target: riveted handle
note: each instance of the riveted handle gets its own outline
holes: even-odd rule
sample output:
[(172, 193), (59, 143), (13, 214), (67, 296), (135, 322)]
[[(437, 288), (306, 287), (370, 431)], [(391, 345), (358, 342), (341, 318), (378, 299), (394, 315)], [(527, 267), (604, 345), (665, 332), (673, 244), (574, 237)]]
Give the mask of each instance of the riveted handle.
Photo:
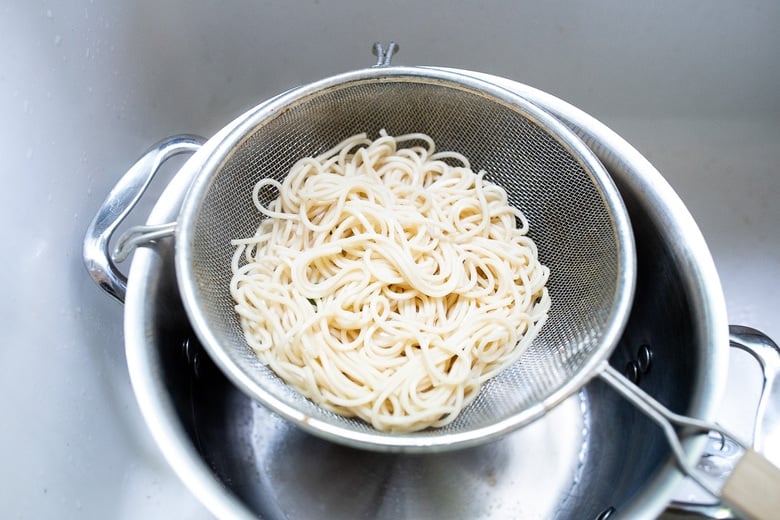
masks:
[(179, 154), (196, 152), (206, 140), (202, 137), (184, 134), (170, 137), (162, 140), (150, 148), (121, 178), (111, 191), (99, 209), (87, 230), (83, 246), (83, 256), (86, 268), (95, 283), (120, 302), (124, 302), (127, 282), (127, 278), (117, 267), (111, 257), (109, 250), (109, 244), (112, 236), (119, 225), (127, 216), (140, 199), (153, 177), (165, 161)]
[(778, 463), (780, 452), (777, 447), (777, 441), (780, 434), (780, 412), (777, 407), (780, 400), (780, 347), (766, 335), (757, 330), (742, 326), (730, 326), (731, 346), (744, 350), (750, 354), (760, 363), (764, 379), (761, 396), (758, 406), (754, 433), (753, 448), (746, 451), (726, 481), (721, 491), (721, 498), (730, 504), (747, 518), (764, 520), (762, 519), (778, 518), (780, 514), (780, 469), (772, 463)]
[(763, 382), (761, 394), (757, 409), (753, 443), (753, 447), (757, 452), (762, 453), (776, 464), (780, 464), (780, 418), (780, 347), (770, 338), (760, 331), (746, 326), (732, 325), (730, 329), (730, 343), (732, 347), (740, 349), (750, 354), (760, 365), (763, 376)]

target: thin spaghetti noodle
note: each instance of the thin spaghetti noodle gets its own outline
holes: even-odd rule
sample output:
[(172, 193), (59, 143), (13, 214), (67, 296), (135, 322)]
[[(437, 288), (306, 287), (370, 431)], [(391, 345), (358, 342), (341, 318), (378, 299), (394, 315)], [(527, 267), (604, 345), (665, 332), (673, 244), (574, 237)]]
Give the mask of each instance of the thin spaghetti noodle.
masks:
[[(456, 152), (436, 152), (434, 141), (424, 133), (391, 137), (383, 130), (375, 141), (362, 134), (352, 136), (319, 156), (298, 160), (282, 183), (266, 178), (257, 183), (251, 196), (263, 218), (254, 236), (231, 241), (236, 248), (232, 263), (231, 293), (247, 340), (262, 361), (285, 381), (315, 403), (338, 414), (360, 417), (380, 431), (407, 432), (447, 425), (475, 398), (483, 384), (519, 358), (544, 324), (551, 304), (545, 285), (550, 271), (539, 262), (535, 243), (527, 236), (528, 222), (520, 211), (508, 204), (506, 191), (484, 179), (485, 172), (473, 173), (467, 159)], [(277, 190), (279, 196), (264, 207), (260, 197), (269, 188)]]

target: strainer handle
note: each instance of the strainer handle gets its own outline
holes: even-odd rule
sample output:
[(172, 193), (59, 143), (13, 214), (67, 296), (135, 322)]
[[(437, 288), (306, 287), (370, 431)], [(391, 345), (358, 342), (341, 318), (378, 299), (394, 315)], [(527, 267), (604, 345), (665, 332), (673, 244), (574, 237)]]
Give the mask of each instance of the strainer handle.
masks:
[[(775, 461), (780, 460), (780, 448), (778, 444), (780, 429), (780, 347), (773, 340), (763, 333), (753, 328), (739, 325), (730, 325), (730, 347), (745, 351), (759, 363), (762, 373), (762, 388), (756, 411), (753, 440), (753, 450), (768, 456)], [(732, 519), (737, 517), (721, 503), (708, 504), (675, 501), (669, 507), (670, 511), (699, 516), (712, 519)], [(733, 465), (731, 449), (727, 449), (722, 457), (718, 448), (706, 450), (703, 456), (710, 460), (716, 459), (718, 464)]]
[[(671, 447), (678, 466), (682, 472), (710, 494), (721, 499), (747, 518), (756, 519), (772, 519), (780, 509), (780, 496), (777, 492), (780, 487), (780, 469), (728, 430), (717, 424), (674, 413), (630, 381), (614, 368), (605, 363), (599, 374), (601, 378), (661, 427)], [(731, 474), (720, 489), (701, 478), (686, 455), (681, 443), (681, 438), (675, 430), (674, 425), (685, 427), (686, 434), (707, 434), (713, 431), (744, 449), (744, 454)], [(765, 378), (763, 393), (773, 392), (775, 373), (762, 362)], [(766, 359), (772, 359), (775, 366), (780, 349), (764, 335), (754, 331), (766, 340), (766, 347), (773, 347), (774, 355), (766, 356), (771, 352), (762, 352)], [(744, 330), (738, 330), (743, 334), (736, 334), (732, 327), (731, 342), (744, 344), (745, 338)], [(772, 378), (767, 378), (767, 374), (771, 374)]]
[(109, 250), (109, 244), (113, 234), (119, 225), (127, 216), (140, 199), (153, 177), (165, 161), (179, 154), (196, 152), (206, 140), (196, 135), (183, 134), (166, 138), (152, 146), (119, 180), (102, 204), (87, 230), (83, 246), (83, 256), (86, 268), (94, 281), (119, 302), (124, 302), (126, 290), (127, 278), (117, 267), (111, 257)]

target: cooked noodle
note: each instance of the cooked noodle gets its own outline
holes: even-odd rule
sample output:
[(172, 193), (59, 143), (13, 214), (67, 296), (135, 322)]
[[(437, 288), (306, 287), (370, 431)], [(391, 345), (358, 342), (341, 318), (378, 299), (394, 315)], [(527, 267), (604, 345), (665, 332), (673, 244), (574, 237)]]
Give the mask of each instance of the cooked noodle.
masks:
[[(483, 179), (485, 172), (473, 173), (467, 159), (456, 152), (436, 152), (433, 140), (423, 133), (391, 137), (383, 130), (375, 141), (357, 134), (317, 157), (298, 160), (282, 183), (266, 178), (256, 184), (251, 197), (264, 218), (254, 236), (231, 242), (237, 247), (232, 262), (231, 291), (245, 336), (259, 358), (287, 383), (319, 405), (340, 415), (360, 417), (380, 431), (407, 432), (447, 425), (476, 397), (483, 383), (520, 358), (545, 321), (551, 303), (545, 285), (550, 271), (538, 261), (536, 246), (527, 235), (528, 222), (519, 210), (510, 206), (504, 189)], [(270, 188), (278, 191), (278, 197), (265, 207), (260, 198)]]

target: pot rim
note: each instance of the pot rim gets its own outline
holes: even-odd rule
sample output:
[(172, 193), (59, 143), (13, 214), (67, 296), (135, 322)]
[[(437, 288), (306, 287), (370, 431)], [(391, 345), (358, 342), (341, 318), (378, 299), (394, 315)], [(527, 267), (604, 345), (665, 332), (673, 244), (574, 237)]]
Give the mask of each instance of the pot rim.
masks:
[[(240, 117), (236, 126), (222, 139), (213, 139), (215, 146), (203, 162), (185, 197), (177, 220), (175, 262), (175, 270), (184, 307), (194, 330), (212, 359), (236, 386), (261, 404), (303, 429), (328, 440), (354, 447), (388, 452), (423, 453), (456, 450), (489, 442), (535, 421), (580, 390), (599, 373), (620, 340), (632, 309), (637, 272), (637, 265), (633, 233), (627, 210), (612, 178), (593, 152), (570, 128), (546, 111), (511, 89), (454, 69), (392, 66), (361, 69), (333, 76), (293, 89)], [(196, 255), (195, 236), (204, 199), (214, 183), (218, 171), (255, 130), (313, 96), (368, 83), (393, 83), (397, 82), (443, 86), (480, 95), (511, 108), (550, 133), (585, 170), (611, 213), (618, 265), (614, 296), (598, 344), (561, 385), (554, 386), (535, 403), (484, 426), (453, 432), (441, 431), (431, 436), (412, 433), (403, 435), (374, 431), (361, 431), (310, 415), (269, 391), (239, 359), (223, 346), (209, 317), (210, 310), (199, 293), (202, 284), (199, 274), (193, 269), (192, 260)]]
[[(511, 90), (562, 120), (592, 149), (610, 171), (618, 170), (627, 172), (622, 181), (653, 200), (655, 210), (650, 216), (656, 225), (675, 232), (676, 240), (670, 244), (671, 253), (685, 274), (686, 292), (701, 315), (694, 325), (696, 337), (706, 339), (699, 350), (698, 366), (702, 367), (687, 414), (707, 420), (714, 418), (723, 394), (728, 366), (728, 326), (725, 301), (714, 263), (700, 230), (680, 198), (656, 169), (630, 144), (598, 120), (559, 98), (513, 80), (477, 72), (454, 69), (443, 69), (456, 73), (478, 77)], [(252, 518), (251, 512), (215, 478), (213, 473), (187, 439), (186, 433), (177, 420), (162, 379), (145, 342), (143, 312), (148, 273), (159, 264), (153, 251), (141, 249), (136, 254), (130, 269), (125, 311), (126, 354), (132, 384), (144, 418), (166, 459), (191, 492), (217, 517)], [(242, 114), (221, 130), (184, 164), (159, 199), (148, 219), (149, 224), (165, 223), (176, 217), (183, 195), (209, 155), (227, 135), (274, 98)], [(656, 517), (664, 508), (682, 477), (671, 460), (624, 513), (633, 518)], [(702, 438), (685, 444), (692, 463), (698, 460), (706, 440)]]

